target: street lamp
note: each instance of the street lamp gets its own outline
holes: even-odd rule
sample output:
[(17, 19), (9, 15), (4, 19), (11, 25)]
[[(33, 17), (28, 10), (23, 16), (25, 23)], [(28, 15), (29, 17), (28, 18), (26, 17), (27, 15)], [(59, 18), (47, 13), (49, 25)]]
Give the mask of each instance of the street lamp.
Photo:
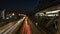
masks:
[(13, 16), (16, 14), (12, 13), (12, 17)]

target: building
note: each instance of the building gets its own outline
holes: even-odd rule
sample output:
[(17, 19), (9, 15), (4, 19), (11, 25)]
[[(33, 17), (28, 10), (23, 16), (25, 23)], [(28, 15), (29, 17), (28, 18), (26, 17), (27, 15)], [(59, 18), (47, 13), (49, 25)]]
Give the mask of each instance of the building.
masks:
[(5, 10), (1, 9), (0, 10), (0, 17), (1, 19), (5, 19)]

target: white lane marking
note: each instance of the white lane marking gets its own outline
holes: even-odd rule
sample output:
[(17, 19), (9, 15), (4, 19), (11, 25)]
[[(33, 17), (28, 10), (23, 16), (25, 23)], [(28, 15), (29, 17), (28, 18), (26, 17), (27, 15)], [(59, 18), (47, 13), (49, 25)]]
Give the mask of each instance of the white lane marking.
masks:
[(11, 25), (1, 31), (0, 32), (1, 33), (5, 31), (9, 28), (11, 27)]
[(20, 25), (20, 21), (21, 23), (25, 18), (24, 16), (23, 19), (21, 19), (13, 26), (2, 34), (6, 34), (14, 28), (16, 28), (19, 23)]
[(2, 33), (11, 27), (12, 25), (11, 24), (13, 23), (10, 23), (9, 26), (8, 26), (2, 30), (1, 29), (0, 34)]

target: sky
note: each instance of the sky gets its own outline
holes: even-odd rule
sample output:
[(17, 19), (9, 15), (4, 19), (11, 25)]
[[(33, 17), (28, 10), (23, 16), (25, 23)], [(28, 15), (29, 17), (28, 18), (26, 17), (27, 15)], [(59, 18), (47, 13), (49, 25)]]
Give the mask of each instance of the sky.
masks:
[[(39, 5), (41, 9), (41, 8), (49, 5), (52, 4), (53, 2), (49, 0), (4, 0), (4, 1), (3, 0), (0, 0), (0, 9), (15, 9), (15, 10), (22, 10), (25, 11), (26, 13), (32, 13), (33, 11), (36, 10), (36, 8)], [(57, 0), (58, 2), (60, 2), (60, 0)], [(55, 0), (52, 0), (55, 1)], [(40, 3), (39, 3), (40, 2)], [(40, 5), (39, 4), (40, 4)]]
[(0, 6), (1, 8), (12, 9), (18, 9), (27, 11), (31, 10), (30, 11), (34, 10), (34, 6), (35, 8), (38, 4), (40, 0), (9, 0), (5, 1), (7, 0), (3, 1), (3, 0), (0, 2)]

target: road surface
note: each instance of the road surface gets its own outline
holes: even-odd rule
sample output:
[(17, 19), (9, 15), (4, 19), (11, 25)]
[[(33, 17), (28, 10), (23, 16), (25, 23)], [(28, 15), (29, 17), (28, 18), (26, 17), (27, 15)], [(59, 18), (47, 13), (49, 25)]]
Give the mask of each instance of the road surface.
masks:
[(1, 27), (0, 28), (0, 33), (2, 33), (7, 30), (17, 22), (15, 21), (13, 22), (11, 22)]
[(22, 28), (19, 29), (18, 34), (46, 34), (46, 32), (41, 29), (41, 30), (38, 29), (28, 17), (26, 17), (24, 21), (24, 23), (22, 27)]
[(28, 22), (30, 25), (32, 32), (32, 34), (45, 34), (47, 33), (40, 28), (40, 30), (33, 24), (32, 19), (31, 21), (28, 17)]
[[(46, 34), (46, 32), (44, 32), (40, 27), (41, 30), (38, 29), (33, 23), (27, 16), (24, 17), (16, 22), (17, 21), (9, 23), (6, 25), (2, 27), (0, 27), (0, 34)], [(22, 23), (23, 23), (23, 24), (22, 25)]]

